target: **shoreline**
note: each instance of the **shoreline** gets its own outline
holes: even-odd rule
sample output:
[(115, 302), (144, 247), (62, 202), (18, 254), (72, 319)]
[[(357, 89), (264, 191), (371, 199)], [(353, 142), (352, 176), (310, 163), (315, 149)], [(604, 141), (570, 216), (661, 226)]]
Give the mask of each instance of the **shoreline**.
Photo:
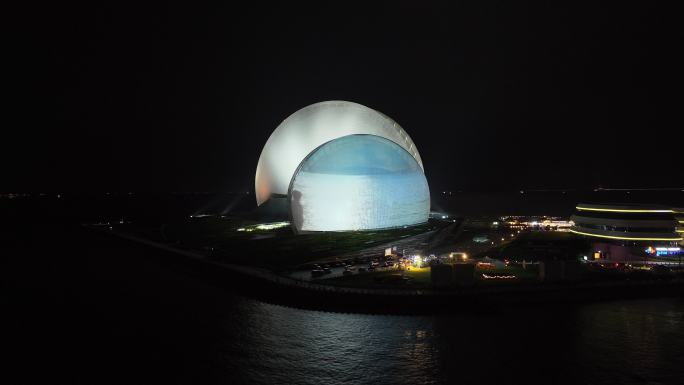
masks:
[(574, 282), (547, 283), (536, 285), (485, 287), (471, 287), (440, 289), (378, 288), (354, 288), (326, 285), (298, 280), (278, 275), (265, 269), (216, 262), (199, 253), (175, 248), (165, 244), (123, 233), (84, 226), (85, 228), (113, 238), (149, 248), (162, 253), (168, 258), (191, 268), (188, 273), (195, 273), (219, 286), (228, 288), (241, 295), (276, 305), (312, 310), (348, 313), (417, 315), (424, 314), (442, 314), (499, 309), (514, 306), (542, 306), (615, 300), (674, 297), (684, 297), (684, 278), (668, 278), (632, 281)]

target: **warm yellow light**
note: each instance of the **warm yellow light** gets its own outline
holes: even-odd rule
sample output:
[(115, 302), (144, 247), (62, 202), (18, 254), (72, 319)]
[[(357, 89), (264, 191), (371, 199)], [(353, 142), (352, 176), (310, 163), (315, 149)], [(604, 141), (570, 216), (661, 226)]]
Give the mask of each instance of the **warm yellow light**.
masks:
[(684, 238), (681, 237), (677, 238), (654, 238), (632, 237), (622, 237), (605, 235), (601, 235), (582, 232), (577, 231), (571, 229), (570, 232), (582, 235), (611, 239), (626, 240), (652, 241), (680, 241)]
[(268, 230), (280, 228), (285, 227), (290, 225), (290, 222), (283, 222), (268, 223), (260, 224), (256, 225), (256, 229), (263, 230)]
[(586, 207), (576, 206), (577, 211), (578, 210), (590, 211), (613, 212), (636, 213), (673, 213), (673, 210), (659, 210), (637, 209), (614, 209), (594, 208), (590, 208)]

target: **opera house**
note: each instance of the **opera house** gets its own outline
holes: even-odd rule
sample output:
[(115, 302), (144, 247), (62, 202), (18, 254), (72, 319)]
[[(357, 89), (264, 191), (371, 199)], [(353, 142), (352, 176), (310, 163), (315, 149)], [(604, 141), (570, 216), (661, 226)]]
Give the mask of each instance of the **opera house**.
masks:
[(307, 106), (290, 115), (276, 128), (267, 141), (259, 158), (255, 180), (256, 199), (259, 206), (278, 200), (288, 213), (295, 232), (367, 230), (391, 228), (419, 224), (427, 221), (430, 207), (429, 189), (418, 150), (408, 134), (394, 121), (380, 112), (356, 103), (344, 101), (326, 101)]

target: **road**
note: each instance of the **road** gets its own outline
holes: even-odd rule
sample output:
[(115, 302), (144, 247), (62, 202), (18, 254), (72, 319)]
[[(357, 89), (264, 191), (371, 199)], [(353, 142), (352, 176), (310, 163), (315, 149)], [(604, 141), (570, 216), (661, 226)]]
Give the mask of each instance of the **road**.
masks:
[[(459, 225), (451, 224), (440, 229), (397, 240), (358, 251), (335, 256), (328, 257), (317, 260), (311, 263), (324, 264), (328, 264), (359, 259), (366, 261), (358, 264), (351, 262), (355, 275), (359, 267), (368, 268), (370, 260), (384, 255), (385, 248), (396, 247), (396, 252), (401, 255), (405, 251), (407, 255), (426, 254), (436, 247), (447, 238), (447, 236), (453, 232), (460, 234), (463, 221)], [(331, 267), (332, 273), (314, 278), (312, 277), (310, 268), (302, 269), (294, 271), (288, 275), (288, 277), (306, 281), (319, 280), (339, 277), (343, 275), (344, 267)], [(380, 268), (375, 270), (381, 271), (388, 268)]]

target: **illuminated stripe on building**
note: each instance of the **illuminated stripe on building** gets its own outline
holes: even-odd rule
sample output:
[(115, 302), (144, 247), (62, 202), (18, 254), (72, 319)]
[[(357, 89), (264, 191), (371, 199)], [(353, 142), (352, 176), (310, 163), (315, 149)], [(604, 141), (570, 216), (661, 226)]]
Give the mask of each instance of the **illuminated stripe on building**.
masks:
[(621, 237), (617, 236), (601, 235), (589, 233), (582, 232), (570, 229), (569, 231), (576, 234), (594, 237), (622, 240), (643, 241), (680, 241), (684, 239), (682, 237), (674, 238), (653, 238), (631, 237)]
[[(672, 213), (675, 211), (666, 209), (660, 210), (638, 209), (615, 209), (593, 208), (583, 207), (577, 206), (576, 208), (577, 210), (590, 211), (611, 212), (634, 213)], [(681, 223), (684, 223), (682, 220)]]

